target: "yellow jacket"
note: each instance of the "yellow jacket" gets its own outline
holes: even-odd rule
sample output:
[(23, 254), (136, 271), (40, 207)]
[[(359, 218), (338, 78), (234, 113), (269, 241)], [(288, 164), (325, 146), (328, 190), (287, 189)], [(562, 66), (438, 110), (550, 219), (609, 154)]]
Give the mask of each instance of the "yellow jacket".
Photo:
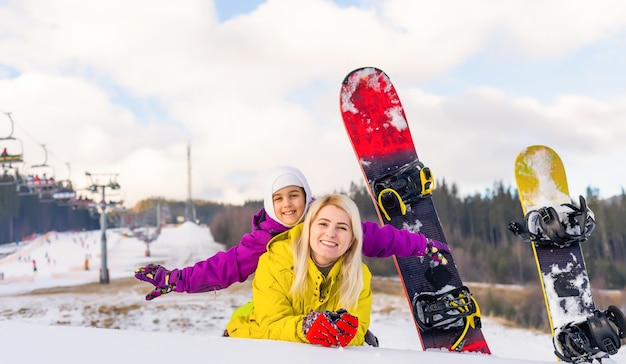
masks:
[[(293, 228), (276, 236), (268, 245), (268, 251), (260, 257), (257, 269), (252, 283), (253, 293), (252, 301), (236, 310), (227, 326), (228, 336), (235, 337), (267, 339), (309, 343), (302, 330), (302, 324), (305, 316), (311, 311), (335, 311), (340, 310), (338, 293), (340, 285), (341, 269), (343, 257), (336, 263), (325, 278), (309, 257), (308, 278), (307, 276), (308, 289), (303, 299), (292, 297), (289, 292), (294, 279), (293, 260), (291, 241), (300, 237), (303, 225), (302, 222)], [(365, 334), (369, 328), (372, 298), (371, 281), (371, 273), (367, 266), (363, 263), (363, 274), (364, 286), (360, 294), (357, 311), (349, 313), (357, 317), (359, 322), (358, 332), (349, 345), (363, 345)]]

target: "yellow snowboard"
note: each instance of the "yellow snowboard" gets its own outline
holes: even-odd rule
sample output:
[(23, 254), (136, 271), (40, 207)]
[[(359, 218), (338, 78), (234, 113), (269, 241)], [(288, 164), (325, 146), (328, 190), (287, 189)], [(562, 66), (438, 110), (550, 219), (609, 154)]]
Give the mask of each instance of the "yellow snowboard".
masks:
[[(531, 243), (533, 250), (543, 293), (551, 330), (554, 336), (554, 330), (569, 322), (582, 320), (591, 315), (595, 308), (591, 293), (590, 284), (580, 246), (576, 244), (567, 247), (543, 246)], [(523, 150), (515, 160), (515, 177), (522, 209), (525, 216), (531, 211), (550, 206), (556, 208), (564, 204), (572, 203), (568, 188), (566, 174), (562, 161), (556, 152), (547, 146), (533, 145)]]

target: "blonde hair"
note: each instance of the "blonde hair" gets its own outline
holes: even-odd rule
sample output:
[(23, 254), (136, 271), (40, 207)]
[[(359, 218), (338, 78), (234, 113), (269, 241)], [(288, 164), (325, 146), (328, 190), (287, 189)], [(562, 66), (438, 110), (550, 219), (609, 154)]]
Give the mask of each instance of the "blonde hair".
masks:
[(339, 303), (341, 308), (352, 310), (357, 308), (359, 295), (363, 287), (362, 253), (363, 233), (359, 211), (355, 203), (347, 196), (340, 194), (329, 194), (313, 202), (310, 206), (305, 218), (301, 236), (293, 242), (294, 263), (295, 277), (291, 289), (292, 294), (302, 297), (307, 289), (307, 279), (308, 260), (310, 256), (310, 227), (323, 207), (330, 205), (343, 209), (350, 217), (353, 240), (351, 247), (346, 251), (341, 268), (341, 283), (339, 293)]

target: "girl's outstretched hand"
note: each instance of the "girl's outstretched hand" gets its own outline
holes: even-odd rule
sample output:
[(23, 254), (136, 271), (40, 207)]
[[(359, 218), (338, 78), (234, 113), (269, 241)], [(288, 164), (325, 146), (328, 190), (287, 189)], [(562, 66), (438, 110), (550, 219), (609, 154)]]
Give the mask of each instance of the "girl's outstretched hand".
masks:
[(427, 239), (427, 247), (424, 253), (425, 256), (429, 256), (434, 262), (438, 264), (447, 265), (448, 261), (442, 253), (445, 252), (449, 254), (450, 252), (448, 245), (431, 239)]
[(171, 276), (171, 271), (170, 271), (162, 266), (155, 264), (149, 264), (145, 266), (138, 268), (134, 271), (136, 279), (147, 282), (155, 286), (155, 289), (150, 292), (146, 297), (146, 300), (149, 301), (164, 294), (171, 292), (175, 286), (174, 284), (168, 283), (176, 281)]

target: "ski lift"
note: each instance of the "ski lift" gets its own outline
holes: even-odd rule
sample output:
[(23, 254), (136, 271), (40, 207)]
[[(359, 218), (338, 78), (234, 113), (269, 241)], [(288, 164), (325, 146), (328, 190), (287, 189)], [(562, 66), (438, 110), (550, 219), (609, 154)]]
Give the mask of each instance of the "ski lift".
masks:
[(71, 203), (76, 197), (76, 192), (73, 187), (71, 179), (71, 169), (69, 163), (65, 163), (68, 167), (69, 173), (68, 179), (62, 180), (56, 182), (56, 190), (53, 194), (53, 198), (59, 206), (64, 206), (71, 205)]
[(124, 203), (124, 195), (119, 189), (119, 184), (116, 182), (112, 185), (115, 186), (107, 195), (107, 201), (105, 202), (105, 206), (110, 208), (113, 210), (118, 211), (125, 210)]
[(13, 138), (14, 127), (14, 123), (10, 113), (5, 112), (10, 122), (10, 131), (8, 136), (0, 137), (0, 165), (1, 169), (0, 174), (0, 185), (15, 185), (17, 190), (19, 190), (18, 185), (22, 179), (22, 177), (19, 173), (19, 166), (23, 161), (23, 145), (20, 139)]
[(47, 164), (47, 148), (42, 144), (44, 151), (44, 163), (30, 166), (27, 170), (26, 184), (29, 189), (29, 193), (38, 194), (40, 202), (53, 202), (54, 200), (53, 194), (57, 191), (57, 186), (55, 180), (55, 175), (54, 168)]
[[(106, 196), (105, 192), (107, 188), (113, 191), (121, 189), (120, 184), (116, 181), (118, 174), (114, 173), (100, 174), (93, 174), (89, 172), (85, 172), (85, 174), (89, 179), (90, 183), (86, 190), (93, 194), (101, 194), (98, 199), (89, 210), (94, 218), (96, 214), (100, 214), (100, 217), (104, 216), (108, 221), (111, 219), (118, 219), (119, 215), (115, 216), (112, 216), (106, 212), (111, 212), (116, 211), (118, 212), (126, 209), (122, 206), (123, 201), (116, 201), (111, 199), (111, 195)], [(108, 179), (108, 182), (100, 182), (100, 179)], [(119, 221), (111, 221), (115, 224), (119, 224)]]
[(95, 203), (92, 199), (84, 197), (83, 195), (78, 195), (78, 197), (75, 197), (69, 200), (69, 204), (73, 210), (81, 209), (88, 210), (93, 207), (94, 209)]
[(0, 174), (0, 186), (11, 185), (15, 186), (15, 190), (18, 190), (17, 186), (19, 185), (22, 180), (22, 176), (19, 174), (19, 170), (14, 166), (10, 165), (3, 165)]
[(0, 162), (3, 166), (8, 165), (15, 163), (23, 163), (23, 146), (21, 140), (12, 137), (10, 138), (0, 138)]
[(22, 141), (13, 137), (14, 127), (14, 123), (11, 117), (11, 113), (5, 112), (10, 122), (10, 131), (7, 137), (0, 137), (0, 163), (4, 166), (6, 164), (19, 163), (23, 162), (23, 146)]
[(73, 188), (71, 180), (62, 180), (56, 183), (56, 190), (52, 193), (53, 198), (59, 206), (65, 206), (70, 205), (72, 200), (76, 199), (76, 192)]

